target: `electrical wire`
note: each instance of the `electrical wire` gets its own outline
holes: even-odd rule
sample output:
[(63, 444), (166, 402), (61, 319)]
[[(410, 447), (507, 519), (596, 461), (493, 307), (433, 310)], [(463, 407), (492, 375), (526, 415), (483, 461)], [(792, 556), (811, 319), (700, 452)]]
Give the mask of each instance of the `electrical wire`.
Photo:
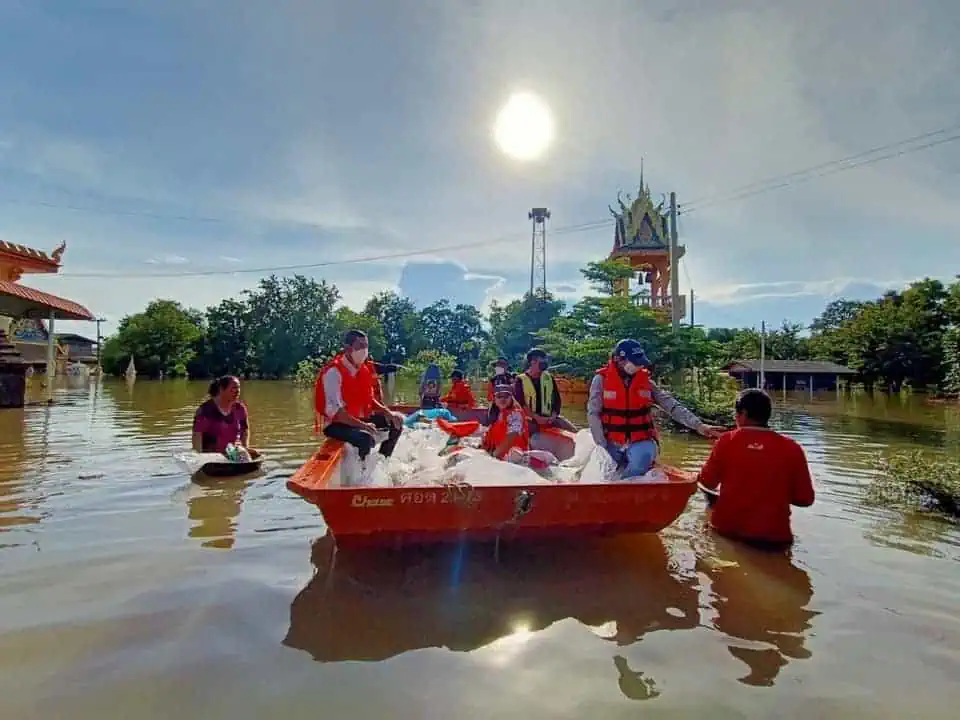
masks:
[[(107, 278), (120, 280), (125, 279), (199, 277), (256, 273), (261, 274), (309, 270), (353, 264), (358, 264), (426, 255), (436, 253), (484, 247), (511, 242), (516, 243), (521, 239), (517, 234), (512, 234), (498, 238), (437, 247), (403, 251), (338, 260), (299, 264), (197, 271), (149, 273), (62, 273), (58, 277), (71, 278), (102, 279)], [(613, 220), (598, 220), (555, 228), (550, 231), (551, 235), (564, 235), (585, 232), (610, 226)]]
[(883, 161), (907, 155), (941, 145), (960, 140), (960, 133), (874, 157), (868, 157), (882, 151), (910, 144), (922, 139), (940, 135), (960, 129), (959, 124), (870, 149), (844, 158), (831, 161), (745, 185), (726, 194), (689, 202), (680, 205), (680, 211), (688, 214), (700, 209), (720, 203), (744, 199), (799, 183), (874, 164)]

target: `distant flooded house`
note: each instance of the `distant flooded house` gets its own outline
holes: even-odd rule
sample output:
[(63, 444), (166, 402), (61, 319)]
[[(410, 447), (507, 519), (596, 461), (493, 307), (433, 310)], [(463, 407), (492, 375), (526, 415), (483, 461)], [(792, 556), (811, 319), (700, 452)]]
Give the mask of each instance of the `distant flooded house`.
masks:
[[(830, 361), (765, 360), (763, 364), (764, 382), (766, 390), (801, 391), (836, 390), (843, 383), (849, 383), (856, 374), (854, 370)], [(722, 369), (739, 381), (742, 387), (759, 387), (760, 379), (761, 361), (757, 359), (735, 360)]]
[(68, 333), (61, 333), (55, 335), (57, 341), (60, 346), (65, 349), (67, 358), (69, 362), (82, 364), (95, 367), (97, 364), (97, 343), (93, 340), (80, 335)]

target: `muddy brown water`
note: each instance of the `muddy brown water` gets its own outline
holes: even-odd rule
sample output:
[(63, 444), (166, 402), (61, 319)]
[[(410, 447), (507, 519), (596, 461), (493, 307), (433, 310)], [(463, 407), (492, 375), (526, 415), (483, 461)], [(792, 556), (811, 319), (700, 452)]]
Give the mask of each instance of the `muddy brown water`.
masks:
[[(818, 504), (794, 514), (799, 541), (790, 559), (763, 555), (714, 538), (703, 526), (704, 502), (695, 496), (678, 522), (658, 536), (505, 548), (497, 564), (486, 547), (436, 553), (333, 555), (319, 511), (286, 490), (284, 482), (313, 450), (311, 394), (284, 383), (246, 383), (242, 391), (251, 411), (254, 443), (269, 454), (260, 476), (196, 485), (171, 459), (188, 444), (190, 419), (205, 390), (200, 382), (73, 383), (57, 388), (56, 405), (0, 412), (0, 718), (489, 718), (676, 717), (954, 717), (960, 687), (960, 529), (933, 516), (869, 507), (862, 497), (876, 453), (888, 447), (926, 447), (953, 454), (960, 452), (960, 415), (955, 408), (925, 406), (917, 400), (791, 396), (778, 409), (777, 424), (805, 446), (817, 480)], [(703, 459), (708, 447), (697, 439), (668, 438), (668, 459), (692, 469)]]

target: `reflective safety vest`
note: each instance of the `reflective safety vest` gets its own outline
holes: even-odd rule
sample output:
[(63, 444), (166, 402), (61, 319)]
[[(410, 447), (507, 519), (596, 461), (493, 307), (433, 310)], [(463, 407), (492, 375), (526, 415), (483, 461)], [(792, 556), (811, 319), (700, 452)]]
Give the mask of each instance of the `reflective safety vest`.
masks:
[(368, 360), (354, 375), (345, 364), (344, 354), (340, 353), (322, 368), (317, 377), (315, 385), (315, 431), (319, 430), (319, 419), (326, 416), (326, 401), (323, 383), (323, 375), (332, 367), (336, 367), (341, 376), (341, 395), (347, 412), (360, 420), (369, 417), (373, 409), (373, 400), (379, 398), (379, 380), (373, 363)]
[(652, 413), (653, 407), (652, 388), (650, 376), (646, 369), (640, 368), (632, 378), (627, 386), (614, 362), (610, 361), (607, 366), (596, 372), (603, 377), (603, 398), (601, 419), (604, 435), (608, 441), (622, 445), (645, 440), (657, 440), (657, 432)]
[[(508, 435), (508, 429), (507, 418), (514, 413), (519, 413), (523, 416), (522, 409), (515, 402), (513, 407), (500, 411), (496, 420), (488, 429), (484, 436), (482, 444), (484, 449), (490, 451), (496, 450)], [(521, 431), (507, 449), (507, 453), (513, 446), (524, 451), (529, 450), (529, 430), (528, 425), (524, 416)]]
[[(553, 407), (554, 383), (552, 376), (549, 372), (543, 372), (540, 376), (540, 401), (541, 415), (548, 416), (552, 415)], [(522, 385), (525, 404), (528, 411), (532, 414), (536, 413), (537, 405), (537, 396), (536, 389), (531, 378), (525, 372), (519, 375)]]

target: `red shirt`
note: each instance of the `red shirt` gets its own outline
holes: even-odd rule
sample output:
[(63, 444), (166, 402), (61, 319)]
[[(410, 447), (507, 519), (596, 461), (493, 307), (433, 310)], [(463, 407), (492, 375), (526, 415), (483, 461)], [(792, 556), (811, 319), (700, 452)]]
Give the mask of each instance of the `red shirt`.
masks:
[(706, 487), (713, 489), (720, 486), (720, 492), (711, 514), (711, 523), (716, 532), (732, 538), (772, 543), (790, 543), (793, 539), (790, 521), (791, 505), (806, 507), (813, 504), (815, 493), (805, 454), (801, 446), (793, 440), (768, 428), (744, 427), (725, 434), (718, 440), (700, 473), (699, 481)]

